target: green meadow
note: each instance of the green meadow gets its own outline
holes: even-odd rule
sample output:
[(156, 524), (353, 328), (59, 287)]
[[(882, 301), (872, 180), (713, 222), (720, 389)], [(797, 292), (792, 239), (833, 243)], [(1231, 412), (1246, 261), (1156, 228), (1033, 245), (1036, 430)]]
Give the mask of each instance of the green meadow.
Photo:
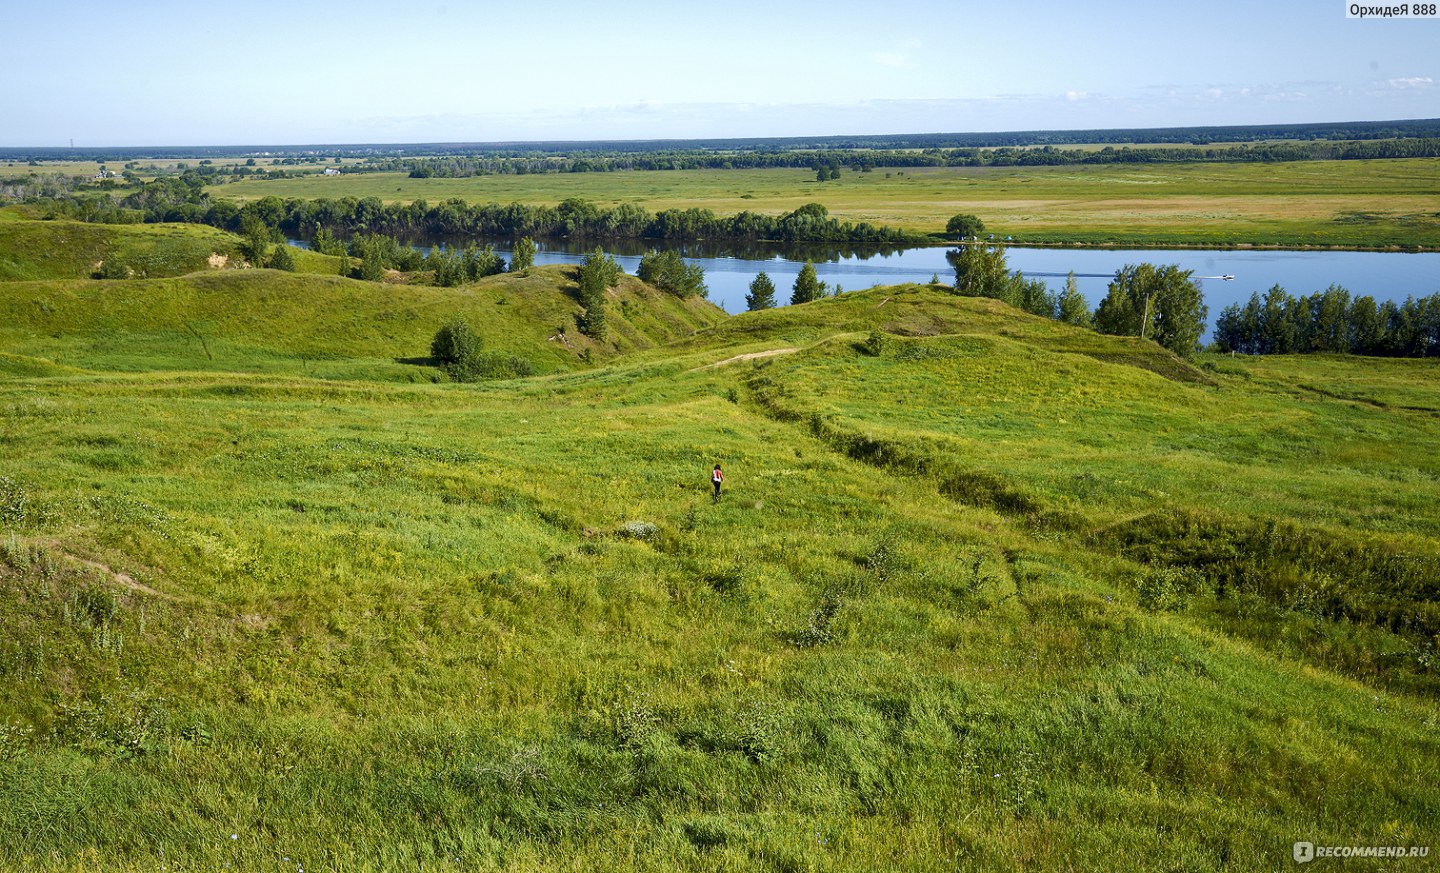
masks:
[[(125, 227), (68, 260), (11, 243), (0, 303), (0, 868), (26, 870), (1247, 870), (1288, 868), (1292, 844), (1433, 846), (1440, 813), (1440, 508), (1440, 371), (1433, 359), (1175, 357), (1152, 342), (1094, 334), (934, 286), (892, 286), (731, 318), (702, 299), (679, 300), (628, 277), (608, 293), (609, 339), (581, 337), (573, 269), (552, 266), (448, 288), (343, 279), (322, 259), (301, 273), (226, 268), (111, 281), (76, 276), (108, 245), (139, 245)], [(493, 349), (531, 360), (537, 376), (455, 384), (427, 356), (437, 327), (463, 316)], [(725, 492), (712, 500), (708, 471), (721, 463)], [(1373, 869), (1376, 862), (1330, 860), (1335, 869)]]
[(811, 202), (822, 202), (835, 217), (939, 234), (956, 213), (978, 214), (989, 230), (1028, 243), (1160, 245), (1273, 245), (1277, 246), (1434, 247), (1440, 244), (1440, 216), (1435, 207), (1440, 190), (1440, 159), (1014, 167), (878, 169), (867, 174), (845, 170), (839, 180), (817, 183), (813, 171), (794, 169), (651, 171), (480, 176), (455, 179), (412, 179), (402, 173), (374, 173), (243, 181), (207, 189), (214, 196), (246, 201), (269, 196), (305, 198), (375, 197), (387, 202), (460, 200), (554, 205), (569, 197), (585, 198), (605, 207), (631, 202), (650, 210), (706, 208), (724, 216), (747, 210), (777, 215)]

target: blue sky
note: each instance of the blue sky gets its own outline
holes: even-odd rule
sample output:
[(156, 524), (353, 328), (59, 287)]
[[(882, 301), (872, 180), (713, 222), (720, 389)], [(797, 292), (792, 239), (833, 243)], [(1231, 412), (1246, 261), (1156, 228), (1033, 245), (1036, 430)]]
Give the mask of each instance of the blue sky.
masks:
[(6, 59), (0, 87), (0, 146), (246, 144), (685, 138), (1308, 122), (1440, 117), (1440, 21), (1346, 19), (1341, 0), (1301, 2), (943, 2), (899, 0), (883, 3), (733, 0), (724, 4), (556, 2), (541, 4), (446, 1), (216, 4), (60, 0), (18, 3), (6, 12)]

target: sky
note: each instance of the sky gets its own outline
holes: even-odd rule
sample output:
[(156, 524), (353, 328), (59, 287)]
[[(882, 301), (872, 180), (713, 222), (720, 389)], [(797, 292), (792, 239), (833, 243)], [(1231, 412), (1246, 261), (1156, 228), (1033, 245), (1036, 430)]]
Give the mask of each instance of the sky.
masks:
[(788, 136), (1289, 123), (1440, 117), (1440, 20), (1347, 20), (1343, 0), (1249, 2), (1033, 2), (738, 0), (710, 3), (551, 0), (543, 4), (435, 0), (220, 4), (102, 0), (16, 2), (4, 15), (6, 60), (0, 71), (0, 146), (97, 146), (459, 142)]

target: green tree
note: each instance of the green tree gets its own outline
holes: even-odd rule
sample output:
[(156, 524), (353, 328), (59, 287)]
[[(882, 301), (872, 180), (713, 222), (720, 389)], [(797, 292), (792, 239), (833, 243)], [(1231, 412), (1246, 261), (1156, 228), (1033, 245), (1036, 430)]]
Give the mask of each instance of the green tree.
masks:
[(534, 264), (534, 259), (537, 248), (536, 243), (530, 237), (522, 237), (514, 243), (510, 268), (511, 272), (523, 272), (530, 269)]
[(1347, 319), (1349, 327), (1350, 351), (1355, 354), (1368, 355), (1376, 355), (1383, 354), (1385, 342), (1385, 326), (1380, 315), (1380, 309), (1373, 297), (1366, 295), (1354, 299)]
[(279, 244), (270, 256), (266, 265), (272, 269), (294, 272), (296, 271), (296, 264), (290, 246), (285, 244)]
[(578, 320), (582, 333), (599, 341), (605, 338), (607, 331), (605, 307), (606, 289), (619, 282), (622, 271), (617, 262), (597, 247), (592, 253), (586, 256), (577, 271), (577, 279), (579, 287), (579, 299), (584, 311)]
[(1058, 317), (1058, 301), (1056, 295), (1051, 292), (1043, 280), (1026, 280), (1021, 273), (1015, 272), (1007, 286), (1008, 295), (1003, 298), (1006, 302), (1031, 314), (1053, 319)]
[(242, 239), (239, 248), (243, 258), (254, 266), (260, 266), (265, 262), (265, 258), (272, 240), (272, 230), (262, 222), (253, 218), (248, 218), (243, 224), (241, 234)]
[(953, 238), (962, 239), (977, 236), (984, 230), (984, 223), (979, 217), (972, 214), (957, 214), (947, 222), (946, 233)]
[(1350, 341), (1347, 318), (1351, 305), (1349, 292), (1341, 286), (1331, 284), (1325, 291), (1314, 294), (1309, 299), (1311, 314), (1311, 349), (1321, 352), (1345, 352), (1350, 350)]
[(802, 304), (823, 298), (826, 294), (826, 285), (819, 280), (813, 263), (807, 260), (801, 269), (792, 287), (791, 304)]
[(1058, 297), (1058, 317), (1061, 322), (1083, 327), (1092, 327), (1092, 317), (1086, 301), (1078, 290), (1075, 276), (1072, 272), (1067, 275), (1065, 288)]
[(1005, 299), (1014, 295), (1009, 287), (1012, 281), (1003, 247), (974, 244), (962, 246), (945, 254), (955, 271), (954, 293), (966, 296), (979, 296)]
[(1117, 272), (1095, 316), (1096, 328), (1103, 333), (1140, 336), (1151, 339), (1175, 353), (1187, 357), (1193, 354), (1204, 331), (1208, 310), (1203, 301), (1203, 294), (1191, 271), (1185, 271), (1174, 265), (1160, 266), (1143, 264), (1126, 266)]
[(773, 308), (777, 305), (775, 294), (776, 290), (773, 282), (763, 270), (755, 278), (750, 284), (746, 298), (747, 310), (752, 311)]
[(673, 250), (653, 251), (642, 257), (636, 275), (644, 281), (678, 297), (707, 296), (708, 290), (705, 284), (703, 268), (696, 264), (686, 264), (681, 256)]
[(333, 235), (328, 229), (321, 227), (316, 232), (311, 241), (311, 250), (324, 255), (340, 255), (344, 253), (344, 244)]
[(1292, 316), (1291, 300), (1290, 295), (1278, 284), (1267, 291), (1264, 297), (1259, 316), (1259, 352), (1265, 354), (1290, 354), (1297, 351), (1298, 339), (1298, 330)]

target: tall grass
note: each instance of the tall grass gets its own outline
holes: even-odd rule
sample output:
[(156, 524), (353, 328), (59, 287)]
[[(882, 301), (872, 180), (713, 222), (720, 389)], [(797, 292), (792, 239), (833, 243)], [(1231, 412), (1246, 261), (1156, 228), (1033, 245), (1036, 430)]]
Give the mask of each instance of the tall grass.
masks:
[[(1434, 548), (1435, 388), (1425, 361), (1264, 360), (1185, 369), (1156, 346), (1090, 334), (980, 301), (909, 285), (724, 320), (630, 289), (634, 324), (670, 325), (667, 336), (607, 350), (604, 364), (486, 385), (380, 382), (370, 360), (424, 352), (437, 325), (420, 314), (468, 315), (488, 344), (541, 358), (557, 313), (574, 311), (562, 274), (540, 271), (536, 325), (503, 314), (530, 286), (374, 289), (364, 283), (273, 274), (100, 285), (116, 303), (61, 282), (0, 285), (1, 351), (0, 401), (0, 866), (27, 869), (774, 869), (1265, 869), (1287, 865), (1291, 842), (1428, 844), (1440, 807), (1434, 653), (1412, 629), (1248, 590), (1219, 596), (1211, 543), (1244, 549), (1269, 520), (1296, 534), (1271, 559), (1309, 573), (1309, 537), (1353, 537), (1381, 556)], [(1294, 383), (1340, 375), (1348, 392), (1403, 399), (1408, 410), (1298, 391)], [(214, 361), (159, 329), (180, 312), (215, 341)], [(1417, 614), (1434, 596), (1416, 589), (1387, 594)], [(706, 476), (722, 461), (727, 491), (712, 503)], [(856, 348), (875, 330), (886, 334), (877, 356)], [(334, 356), (326, 379), (310, 371), (319, 350)], [(735, 355), (783, 348), (792, 353), (747, 361)]]

